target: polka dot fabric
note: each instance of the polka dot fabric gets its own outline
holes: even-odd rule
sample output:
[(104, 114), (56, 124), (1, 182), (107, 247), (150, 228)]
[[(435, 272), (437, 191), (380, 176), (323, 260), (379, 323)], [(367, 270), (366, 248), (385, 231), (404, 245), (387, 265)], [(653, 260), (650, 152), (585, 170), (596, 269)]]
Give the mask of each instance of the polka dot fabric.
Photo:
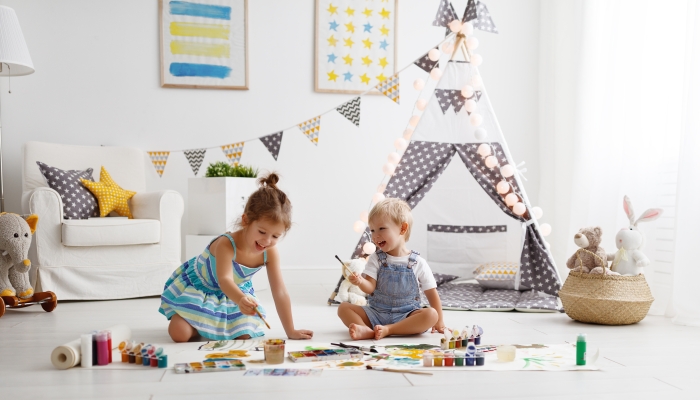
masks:
[(125, 190), (116, 184), (104, 167), (101, 167), (100, 178), (100, 182), (95, 182), (84, 179), (81, 179), (82, 184), (89, 189), (97, 198), (99, 205), (100, 213), (100, 217), (104, 217), (114, 210), (119, 216), (125, 216), (131, 219), (133, 218), (127, 201), (134, 196), (136, 192)]

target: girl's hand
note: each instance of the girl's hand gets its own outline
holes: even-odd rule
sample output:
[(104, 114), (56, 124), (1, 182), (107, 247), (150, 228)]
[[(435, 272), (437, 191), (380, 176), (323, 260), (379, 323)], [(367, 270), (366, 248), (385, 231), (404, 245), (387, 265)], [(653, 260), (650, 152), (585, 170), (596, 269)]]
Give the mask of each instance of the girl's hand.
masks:
[(361, 276), (353, 272), (352, 274), (348, 276), (348, 280), (354, 285), (359, 286), (364, 280), (365, 279)]
[(257, 303), (253, 299), (248, 296), (243, 295), (237, 303), (241, 312), (245, 315), (253, 316), (258, 314), (256, 313)]
[(313, 336), (313, 331), (307, 330), (302, 330), (295, 330), (290, 334), (288, 335), (289, 339), (298, 340), (307, 340), (312, 338)]
[(444, 333), (445, 328), (446, 328), (443, 321), (440, 318), (432, 328), (431, 333), (439, 332), (440, 333)]

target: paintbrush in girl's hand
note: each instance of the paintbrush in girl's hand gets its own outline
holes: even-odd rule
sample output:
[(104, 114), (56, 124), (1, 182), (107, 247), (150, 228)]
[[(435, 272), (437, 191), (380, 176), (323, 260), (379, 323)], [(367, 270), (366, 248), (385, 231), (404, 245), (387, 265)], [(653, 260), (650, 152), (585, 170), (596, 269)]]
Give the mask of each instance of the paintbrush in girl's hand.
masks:
[(269, 325), (260, 312), (256, 306), (255, 311), (262, 321), (264, 322), (268, 329), (271, 329), (270, 325)]
[(428, 375), (432, 376), (433, 374), (430, 372), (415, 371), (403, 369), (395, 369), (382, 367), (374, 366), (367, 365), (366, 368), (371, 370), (375, 370), (388, 372), (407, 373), (411, 374)]

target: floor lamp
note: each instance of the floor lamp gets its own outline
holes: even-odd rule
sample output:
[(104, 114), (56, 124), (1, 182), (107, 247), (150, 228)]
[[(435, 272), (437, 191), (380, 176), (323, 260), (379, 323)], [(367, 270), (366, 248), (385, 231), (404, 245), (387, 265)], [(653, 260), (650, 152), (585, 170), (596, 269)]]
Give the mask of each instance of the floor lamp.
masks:
[[(33, 64), (23, 36), (21, 28), (17, 17), (13, 9), (5, 6), (0, 6), (0, 76), (19, 76), (32, 74), (34, 70)], [(0, 110), (0, 212), (5, 212), (4, 203), (3, 173), (2, 162), (2, 135), (1, 108)]]

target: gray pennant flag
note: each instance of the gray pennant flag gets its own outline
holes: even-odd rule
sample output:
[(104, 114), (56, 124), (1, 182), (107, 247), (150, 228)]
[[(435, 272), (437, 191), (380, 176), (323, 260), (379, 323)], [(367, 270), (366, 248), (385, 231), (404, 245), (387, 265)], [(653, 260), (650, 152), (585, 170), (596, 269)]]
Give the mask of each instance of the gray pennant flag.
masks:
[(477, 0), (476, 5), (476, 18), (472, 19), (472, 23), (475, 29), (479, 29), (483, 31), (494, 33), (499, 33), (495, 25), (485, 4)]
[(282, 139), (283, 131), (281, 131), (276, 133), (260, 137), (261, 141), (271, 154), (275, 160), (277, 160), (279, 152), (281, 148), (281, 143)]
[[(453, 6), (449, 0), (441, 0), (440, 5), (436, 14), (435, 19), (432, 24), (435, 26), (440, 26), (447, 27), (449, 23), (458, 18)], [(448, 33), (449, 35), (449, 28)]]
[(360, 120), (361, 106), (360, 108), (361, 100), (359, 96), (343, 104), (336, 109), (338, 112), (358, 127), (360, 126)]
[(203, 162), (206, 153), (206, 149), (191, 149), (189, 150), (185, 150), (183, 151), (196, 177)]
[(435, 61), (430, 60), (430, 59), (427, 52), (426, 54), (414, 62), (414, 64), (429, 73), (430, 73), (435, 66), (439, 63), (439, 60)]

